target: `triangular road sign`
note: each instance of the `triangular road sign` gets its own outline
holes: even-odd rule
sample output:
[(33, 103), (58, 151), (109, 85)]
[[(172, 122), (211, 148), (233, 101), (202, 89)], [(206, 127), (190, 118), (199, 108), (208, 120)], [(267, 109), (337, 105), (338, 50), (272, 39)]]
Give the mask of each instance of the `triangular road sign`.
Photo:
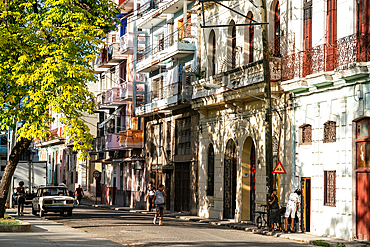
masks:
[(279, 161), (275, 168), (274, 169), (272, 173), (275, 174), (286, 174), (286, 172), (281, 162)]

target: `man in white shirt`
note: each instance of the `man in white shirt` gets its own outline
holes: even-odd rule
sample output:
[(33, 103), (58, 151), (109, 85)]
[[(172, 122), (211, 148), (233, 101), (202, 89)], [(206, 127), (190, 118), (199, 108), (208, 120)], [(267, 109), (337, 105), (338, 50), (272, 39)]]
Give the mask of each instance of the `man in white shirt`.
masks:
[(301, 191), (298, 189), (297, 188), (294, 192), (289, 195), (289, 199), (286, 207), (285, 218), (285, 232), (287, 232), (288, 218), (291, 217), (291, 232), (293, 232), (294, 226), (295, 215), (301, 202), (301, 197), (300, 199)]

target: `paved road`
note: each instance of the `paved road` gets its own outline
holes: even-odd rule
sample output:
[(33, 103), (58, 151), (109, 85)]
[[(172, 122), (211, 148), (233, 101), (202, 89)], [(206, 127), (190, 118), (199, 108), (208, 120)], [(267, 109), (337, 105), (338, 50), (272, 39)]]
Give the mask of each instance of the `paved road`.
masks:
[(242, 246), (279, 246), (283, 247), (308, 246), (301, 243), (295, 242), (290, 240), (250, 233), (244, 231), (231, 229), (226, 227), (214, 226), (207, 223), (200, 223), (184, 221), (174, 218), (165, 218), (163, 222), (164, 226), (153, 225), (153, 216), (139, 213), (135, 213), (124, 211), (118, 211), (103, 209), (98, 209), (85, 206), (78, 206), (71, 217), (54, 214), (47, 214), (46, 219), (86, 232), (99, 237), (108, 239), (123, 245), (136, 246), (231, 246), (235, 247)]
[[(32, 232), (0, 232), (0, 247), (47, 247), (51, 246), (66, 247), (96, 247), (103, 246), (114, 247), (123, 246), (119, 244), (96, 235), (90, 234), (80, 230), (68, 227), (54, 221), (42, 219), (26, 213), (25, 216), (16, 217), (21, 220), (32, 224)], [(8, 215), (15, 216), (17, 210), (6, 210)], [(30, 212), (30, 209), (26, 210)]]

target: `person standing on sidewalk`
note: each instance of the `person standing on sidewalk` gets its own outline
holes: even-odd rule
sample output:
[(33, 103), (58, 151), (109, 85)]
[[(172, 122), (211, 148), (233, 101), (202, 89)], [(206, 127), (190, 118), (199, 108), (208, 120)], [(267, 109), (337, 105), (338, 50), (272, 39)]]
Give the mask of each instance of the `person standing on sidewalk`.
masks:
[(272, 232), (274, 232), (274, 225), (275, 223), (279, 224), (280, 232), (282, 229), (281, 230), (280, 217), (280, 212), (279, 207), (277, 194), (277, 190), (275, 189), (273, 189), (271, 196), (268, 197), (268, 202), (270, 206), (270, 221), (272, 229)]
[(289, 195), (289, 199), (287, 205), (285, 215), (285, 232), (287, 232), (288, 218), (291, 217), (291, 231), (292, 233), (294, 229), (294, 225), (295, 215), (298, 210), (301, 200), (300, 198), (301, 192), (298, 188), (294, 192)]
[(23, 188), (24, 182), (22, 181), (19, 182), (19, 187), (17, 187), (17, 193), (18, 199), (17, 197), (18, 205), (18, 215), (22, 215), (23, 216), (24, 205), (26, 197), (26, 192), (24, 186)]
[(155, 225), (158, 215), (160, 216), (159, 225), (163, 225), (162, 221), (163, 217), (164, 205), (164, 197), (168, 195), (164, 192), (164, 185), (162, 184), (161, 183), (157, 191), (155, 191), (155, 194), (152, 200), (152, 206), (156, 205), (156, 213), (153, 222)]
[(149, 213), (152, 209), (152, 203), (155, 193), (156, 190), (154, 186), (153, 188), (151, 183), (149, 183), (147, 193), (147, 198), (149, 198)]
[(83, 188), (82, 190), (81, 185), (78, 185), (78, 188), (75, 189), (74, 193), (77, 198), (77, 204), (80, 205), (81, 203), (82, 198), (84, 195)]

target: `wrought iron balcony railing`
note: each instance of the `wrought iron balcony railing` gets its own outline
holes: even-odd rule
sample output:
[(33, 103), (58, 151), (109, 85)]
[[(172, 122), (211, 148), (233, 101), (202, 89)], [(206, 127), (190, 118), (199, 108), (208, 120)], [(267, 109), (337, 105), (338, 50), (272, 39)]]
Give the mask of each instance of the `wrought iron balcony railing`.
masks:
[(308, 50), (295, 53), (284, 56), (282, 60), (282, 79), (283, 81), (295, 78), (301, 78), (311, 74), (330, 71), (357, 63), (358, 62), (366, 62), (370, 60), (370, 35), (363, 35), (353, 34), (337, 40), (332, 44), (324, 44), (310, 48)]

